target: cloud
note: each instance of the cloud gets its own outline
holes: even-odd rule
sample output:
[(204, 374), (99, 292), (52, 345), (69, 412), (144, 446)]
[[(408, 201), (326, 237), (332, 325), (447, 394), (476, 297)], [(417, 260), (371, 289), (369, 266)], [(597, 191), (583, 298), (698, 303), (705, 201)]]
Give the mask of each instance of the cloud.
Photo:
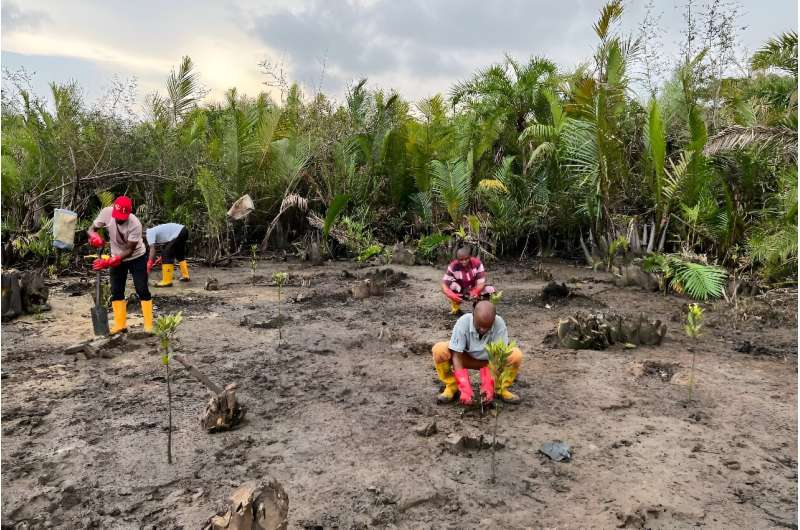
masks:
[(2, 18), (2, 32), (12, 32), (19, 29), (37, 29), (45, 22), (50, 20), (49, 16), (44, 12), (36, 10), (23, 10), (15, 4), (6, 0), (0, 9), (0, 18)]
[(252, 17), (251, 33), (271, 49), (286, 53), (293, 78), (307, 85), (315, 85), (325, 61), (326, 79), (339, 86), (334, 87), (326, 82), (326, 89), (339, 89), (344, 80), (367, 76), (384, 81), (394, 78), (411, 79), (412, 98), (443, 90), (455, 80), (469, 76), (476, 69), (490, 62), (500, 61), (505, 53), (524, 58), (532, 54), (548, 55), (559, 61), (572, 61), (576, 55), (585, 53), (582, 46), (574, 44), (575, 36), (583, 34), (597, 13), (566, 1), (543, 8), (526, 0), (508, 0), (501, 3), (476, 0), (403, 1), (381, 0), (365, 3), (312, 0), (298, 5), (283, 7)]

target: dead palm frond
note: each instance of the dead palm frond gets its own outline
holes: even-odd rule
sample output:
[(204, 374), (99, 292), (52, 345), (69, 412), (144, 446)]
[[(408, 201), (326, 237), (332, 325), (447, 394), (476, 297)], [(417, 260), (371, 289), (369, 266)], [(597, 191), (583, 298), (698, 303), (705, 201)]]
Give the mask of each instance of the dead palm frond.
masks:
[(706, 156), (712, 156), (727, 151), (747, 148), (754, 145), (766, 147), (770, 146), (775, 148), (782, 156), (793, 160), (797, 160), (797, 131), (784, 127), (773, 127), (761, 126), (745, 127), (734, 125), (728, 127), (709, 139), (703, 151)]

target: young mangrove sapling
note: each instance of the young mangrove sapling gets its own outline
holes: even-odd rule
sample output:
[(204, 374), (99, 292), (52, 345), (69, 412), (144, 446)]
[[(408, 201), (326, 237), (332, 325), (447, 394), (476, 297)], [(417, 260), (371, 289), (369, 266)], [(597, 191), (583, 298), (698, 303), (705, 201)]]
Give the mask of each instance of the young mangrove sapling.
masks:
[(278, 320), (279, 338), (279, 342), (282, 342), (282, 320), (281, 297), (283, 285), (285, 284), (288, 279), (288, 273), (284, 272), (276, 272), (272, 274), (272, 278), (273, 282), (277, 285), (278, 289)]
[(696, 355), (696, 343), (702, 326), (703, 314), (703, 310), (698, 304), (694, 303), (689, 305), (686, 321), (684, 328), (687, 336), (694, 339), (695, 345), (692, 349), (692, 361), (688, 386), (689, 390), (688, 399), (691, 403), (693, 392), (693, 388), (695, 380), (694, 375)]
[(172, 355), (172, 343), (177, 327), (182, 323), (182, 312), (166, 315), (160, 317), (156, 320), (155, 331), (160, 340), (160, 344), (162, 351), (162, 363), (166, 369), (166, 374), (168, 402), (168, 434), (167, 455), (168, 463), (172, 464), (171, 439), (172, 424), (171, 403), (171, 386), (170, 382), (171, 378), (170, 362)]
[[(508, 359), (516, 345), (513, 341), (506, 345), (502, 340), (498, 340), (486, 345), (486, 349), (489, 359), (489, 365), (492, 377), (495, 381), (495, 385), (499, 385), (502, 380), (502, 376), (508, 365)], [(495, 484), (496, 471), (495, 473), (495, 456), (498, 418), (500, 410), (499, 403), (495, 399), (494, 416), (494, 424), (492, 441), (491, 480)]]

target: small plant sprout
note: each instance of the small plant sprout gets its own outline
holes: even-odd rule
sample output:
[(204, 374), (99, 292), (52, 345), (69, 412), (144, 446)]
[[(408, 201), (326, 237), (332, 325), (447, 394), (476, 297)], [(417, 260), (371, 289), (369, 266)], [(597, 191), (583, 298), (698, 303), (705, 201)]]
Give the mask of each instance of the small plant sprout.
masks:
[(492, 304), (496, 305), (502, 300), (503, 296), (503, 291), (501, 290), (490, 294), (490, 298), (489, 299)]
[[(696, 344), (702, 326), (703, 314), (703, 310), (698, 304), (694, 303), (689, 305), (684, 328), (688, 337), (693, 338)], [(694, 381), (695, 383), (694, 375), (696, 355), (696, 348), (692, 348), (692, 361), (688, 386), (689, 390), (688, 399), (692, 400)]]
[(257, 266), (257, 254), (258, 246), (254, 244), (250, 248), (251, 254), (251, 258), (250, 262), (251, 266), (251, 279), (255, 282), (255, 278)]
[(273, 282), (277, 285), (278, 289), (278, 316), (279, 342), (282, 342), (282, 318), (281, 299), (282, 289), (284, 285), (288, 279), (288, 273), (284, 272), (276, 272), (272, 274), (272, 278)]
[(168, 396), (168, 434), (167, 455), (168, 463), (172, 464), (171, 438), (172, 426), (171, 401), (171, 386), (170, 382), (171, 378), (170, 362), (172, 355), (172, 344), (176, 330), (181, 323), (183, 318), (181, 312), (160, 316), (155, 323), (155, 330), (156, 334), (159, 338), (162, 351), (162, 363), (166, 369), (167, 392)]
[[(491, 343), (487, 344), (486, 349), (489, 359), (489, 365), (492, 377), (495, 382), (495, 385), (499, 385), (502, 380), (502, 376), (508, 366), (508, 360), (513, 350), (516, 346), (516, 342), (505, 344), (502, 340), (498, 340)], [(495, 461), (496, 443), (498, 420), (500, 410), (499, 403), (495, 401), (494, 416), (494, 422), (492, 442), (491, 477), (492, 483), (495, 483), (496, 476)]]

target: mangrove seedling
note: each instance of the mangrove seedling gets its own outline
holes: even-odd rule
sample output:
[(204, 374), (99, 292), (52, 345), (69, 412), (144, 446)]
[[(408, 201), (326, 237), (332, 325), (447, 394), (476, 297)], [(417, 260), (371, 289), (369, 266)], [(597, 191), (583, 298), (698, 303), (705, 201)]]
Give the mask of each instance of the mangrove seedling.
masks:
[(687, 336), (694, 339), (695, 345), (692, 349), (692, 360), (688, 388), (688, 400), (692, 400), (694, 382), (695, 382), (694, 376), (696, 355), (696, 347), (697, 339), (700, 334), (700, 330), (702, 326), (703, 314), (703, 310), (698, 304), (694, 303), (689, 305), (688, 312), (686, 318), (686, 323), (684, 327)]
[(159, 317), (156, 321), (155, 326), (156, 335), (159, 337), (162, 354), (162, 363), (166, 369), (166, 373), (168, 404), (168, 432), (167, 455), (168, 463), (172, 464), (171, 438), (172, 426), (171, 399), (171, 375), (170, 362), (172, 355), (172, 345), (175, 333), (182, 320), (182, 312), (179, 312)]
[(503, 291), (501, 290), (490, 294), (490, 298), (489, 299), (492, 304), (496, 305), (502, 300), (503, 296)]
[[(502, 377), (508, 366), (508, 359), (516, 345), (513, 341), (507, 345), (500, 339), (486, 345), (486, 349), (489, 359), (489, 365), (492, 377), (495, 382), (495, 385), (499, 385), (502, 380)], [(496, 476), (495, 461), (496, 444), (498, 420), (500, 409), (499, 402), (494, 400), (495, 405), (494, 410), (494, 423), (492, 441), (491, 482), (495, 483)]]
[(251, 267), (251, 279), (254, 283), (255, 280), (257, 264), (257, 254), (258, 246), (254, 244), (250, 246), (251, 253), (251, 257), (250, 261)]
[(276, 272), (272, 274), (272, 278), (273, 282), (277, 285), (278, 289), (278, 320), (279, 338), (279, 342), (282, 342), (282, 318), (281, 297), (283, 285), (285, 284), (288, 279), (288, 273), (284, 272)]

